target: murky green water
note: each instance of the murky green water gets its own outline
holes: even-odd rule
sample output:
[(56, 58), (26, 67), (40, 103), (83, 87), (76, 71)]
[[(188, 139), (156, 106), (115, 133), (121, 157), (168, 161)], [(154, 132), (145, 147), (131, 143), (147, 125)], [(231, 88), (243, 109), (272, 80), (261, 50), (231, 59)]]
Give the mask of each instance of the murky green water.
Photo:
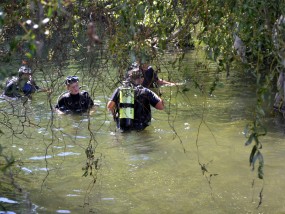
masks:
[[(191, 81), (177, 87), (165, 87), (161, 88), (166, 104), (166, 111), (153, 110), (152, 125), (142, 132), (120, 133), (115, 131), (115, 124), (105, 108), (107, 98), (111, 95), (111, 91), (103, 92), (98, 89), (94, 93), (94, 99), (99, 105), (95, 114), (89, 116), (66, 116), (52, 115), (44, 94), (39, 94), (23, 107), (17, 107), (29, 115), (35, 126), (25, 127), (27, 138), (12, 138), (2, 135), (1, 142), (16, 159), (21, 161), (15, 173), (15, 181), (23, 189), (22, 193), (16, 194), (1, 193), (0, 202), (16, 213), (184, 213), (285, 213), (284, 179), (285, 175), (284, 157), (285, 149), (284, 121), (269, 115), (265, 122), (268, 127), (268, 135), (262, 138), (263, 147), (262, 151), (265, 159), (265, 177), (263, 181), (258, 179), (256, 171), (251, 172), (248, 161), (252, 146), (245, 147), (244, 127), (251, 118), (254, 102), (254, 89), (236, 77), (227, 78), (220, 76), (222, 84), (217, 88), (213, 96), (203, 96)], [(91, 144), (95, 150), (95, 157), (99, 157), (98, 170), (85, 177), (82, 169), (86, 164), (87, 158), (84, 150)], [(257, 209), (260, 191), (263, 186), (261, 207)], [(194, 70), (195, 59), (190, 56), (190, 69)], [(208, 172), (201, 171), (201, 165), (205, 165)], [(204, 77), (206, 82), (212, 79)], [(23, 201), (31, 201), (30, 205)], [(22, 128), (19, 122), (18, 129)]]

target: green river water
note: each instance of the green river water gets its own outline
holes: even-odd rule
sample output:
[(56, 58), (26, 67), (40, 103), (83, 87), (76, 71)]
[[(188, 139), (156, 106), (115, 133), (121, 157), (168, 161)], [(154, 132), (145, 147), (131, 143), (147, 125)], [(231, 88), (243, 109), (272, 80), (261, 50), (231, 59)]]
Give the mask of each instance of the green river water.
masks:
[[(280, 117), (272, 116), (269, 110), (265, 122), (269, 133), (260, 139), (263, 145), (262, 152), (265, 163), (263, 180), (258, 179), (256, 170), (252, 172), (249, 163), (249, 156), (253, 145), (245, 146), (244, 128), (251, 119), (255, 103), (255, 88), (233, 72), (229, 79), (220, 74), (220, 83), (212, 96), (204, 96), (185, 75), (175, 78), (186, 84), (175, 87), (161, 87), (162, 96), (166, 104), (166, 109), (162, 111), (152, 109), (153, 116), (152, 125), (142, 132), (120, 133), (116, 131), (112, 117), (106, 110), (106, 103), (113, 89), (98, 88), (91, 93), (97, 105), (96, 112), (89, 117), (85, 115), (77, 116), (52, 114), (45, 94), (37, 94), (23, 106), (22, 101), (13, 101), (12, 105), (7, 105), (7, 101), (1, 100), (0, 104), (7, 109), (13, 105), (21, 115), (27, 114), (34, 125), (25, 128), (25, 136), (11, 137), (8, 131), (0, 138), (2, 146), (6, 146), (5, 153), (14, 156), (17, 161), (14, 170), (14, 182), (23, 191), (14, 193), (0, 190), (0, 203), (7, 208), (7, 213), (98, 213), (102, 214), (121, 213), (125, 214), (180, 213), (206, 214), (211, 213), (223, 214), (236, 213), (285, 213), (285, 196), (282, 192), (285, 188), (285, 166), (284, 162), (285, 152), (285, 124)], [(89, 144), (95, 149), (95, 157), (99, 159), (98, 170), (93, 170), (91, 175), (83, 176), (87, 159), (85, 151)], [(196, 72), (195, 63), (199, 60), (190, 54), (184, 62), (189, 64), (190, 73)], [(203, 76), (203, 68), (196, 75), (207, 84), (212, 81), (211, 76)], [(53, 106), (61, 90), (55, 93), (52, 102)], [(260, 192), (263, 187), (261, 206), (257, 209), (260, 198)], [(21, 130), (21, 123), (17, 122), (14, 126)], [(201, 165), (205, 165), (207, 172), (201, 170)], [(93, 90), (90, 86), (87, 90)]]

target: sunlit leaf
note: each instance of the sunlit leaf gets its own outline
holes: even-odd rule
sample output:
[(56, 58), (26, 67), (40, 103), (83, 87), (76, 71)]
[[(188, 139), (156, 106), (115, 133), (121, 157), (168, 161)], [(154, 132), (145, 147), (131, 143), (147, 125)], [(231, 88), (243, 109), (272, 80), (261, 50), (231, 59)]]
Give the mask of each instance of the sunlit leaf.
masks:
[(53, 16), (52, 15), (53, 11), (52, 7), (49, 7), (47, 15), (49, 17)]
[(37, 48), (35, 44), (33, 43), (29, 43), (29, 49), (32, 51), (36, 51)]
[(87, 177), (88, 175), (88, 170), (86, 170), (82, 176)]
[(25, 57), (26, 55), (29, 59), (32, 58), (32, 54), (28, 52), (28, 53), (25, 54)]
[(43, 25), (44, 24), (48, 23), (50, 19), (48, 18), (44, 18), (46, 19), (42, 20)]

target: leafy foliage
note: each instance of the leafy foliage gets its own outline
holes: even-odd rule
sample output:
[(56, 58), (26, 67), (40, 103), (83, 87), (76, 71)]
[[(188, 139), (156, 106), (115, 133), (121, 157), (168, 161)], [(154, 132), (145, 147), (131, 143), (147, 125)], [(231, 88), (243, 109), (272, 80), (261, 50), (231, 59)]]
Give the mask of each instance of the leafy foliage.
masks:
[(267, 131), (266, 131), (265, 127), (264, 127), (256, 121), (251, 125), (249, 125), (246, 127), (245, 134), (248, 138), (249, 139), (245, 142), (245, 146), (247, 146), (253, 143), (254, 144), (249, 158), (250, 165), (254, 171), (255, 167), (255, 163), (258, 159), (259, 163), (258, 172), (258, 177), (261, 179), (263, 179), (264, 174), (263, 170), (264, 166), (264, 161), (263, 156), (260, 150), (262, 149), (262, 145), (259, 139), (260, 136), (262, 136), (266, 135)]

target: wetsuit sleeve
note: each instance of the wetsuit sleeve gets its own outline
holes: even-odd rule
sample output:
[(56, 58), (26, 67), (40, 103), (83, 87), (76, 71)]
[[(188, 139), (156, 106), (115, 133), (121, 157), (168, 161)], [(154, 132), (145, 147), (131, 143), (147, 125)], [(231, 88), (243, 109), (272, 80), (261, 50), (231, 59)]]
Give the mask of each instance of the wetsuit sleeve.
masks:
[(5, 86), (4, 93), (6, 96), (11, 96), (16, 92), (16, 88), (14, 84), (13, 83), (9, 83)]
[(57, 109), (61, 110), (62, 111), (66, 110), (65, 101), (65, 97), (61, 97), (55, 107)]
[(94, 102), (90, 96), (88, 92), (85, 92), (86, 99), (88, 103), (88, 107), (90, 107), (94, 106)]
[(156, 106), (156, 105), (160, 100), (160, 99), (157, 94), (156, 94), (152, 91), (148, 89), (145, 89), (147, 94), (147, 96), (151, 105), (154, 107)]

